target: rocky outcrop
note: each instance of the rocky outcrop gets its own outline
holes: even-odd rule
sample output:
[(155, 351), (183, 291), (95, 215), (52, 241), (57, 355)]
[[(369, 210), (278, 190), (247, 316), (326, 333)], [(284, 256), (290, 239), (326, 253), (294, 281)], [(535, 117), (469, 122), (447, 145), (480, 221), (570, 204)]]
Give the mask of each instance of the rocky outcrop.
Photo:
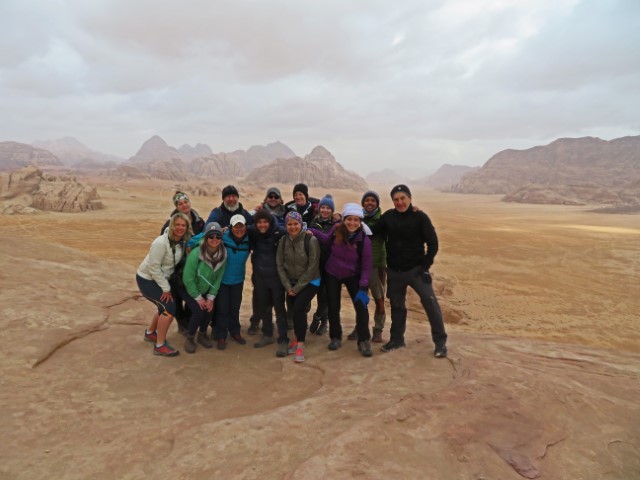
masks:
[(132, 179), (147, 179), (151, 178), (147, 173), (143, 172), (140, 168), (130, 165), (120, 165), (113, 171), (104, 174), (110, 177), (118, 178), (123, 180)]
[(231, 158), (226, 158), (223, 153), (219, 155), (213, 155), (205, 157), (201, 157), (193, 160), (189, 166), (189, 171), (200, 178), (205, 177), (219, 177), (228, 178), (242, 176), (244, 173), (243, 169), (238, 165), (237, 161)]
[(3, 213), (31, 213), (26, 207), (32, 207), (40, 210), (62, 212), (80, 212), (99, 209), (103, 207), (99, 196), (96, 187), (86, 185), (78, 182), (74, 176), (45, 176), (38, 168), (30, 166), (11, 173), (0, 174), (0, 200), (8, 200), (3, 207)]
[(92, 150), (88, 147), (72, 137), (65, 137), (55, 140), (34, 141), (33, 146), (46, 149), (56, 155), (62, 163), (75, 169), (92, 170), (111, 168), (115, 167), (124, 160), (116, 156)]
[(17, 142), (8, 141), (6, 142), (0, 142), (0, 171), (4, 171), (9, 172), (29, 165), (33, 165), (41, 167), (52, 166), (63, 166), (62, 162), (50, 151), (40, 148), (36, 148), (30, 145)]
[(570, 203), (575, 200), (564, 197), (562, 191), (569, 189), (571, 195), (578, 195), (576, 202), (587, 203), (595, 200), (604, 203), (613, 201), (619, 191), (624, 190), (627, 185), (640, 180), (640, 135), (607, 141), (591, 137), (571, 139), (559, 139), (547, 145), (520, 151), (514, 150), (505, 150), (493, 156), (480, 170), (465, 175), (452, 190), (461, 193), (509, 194), (523, 188), (517, 195), (510, 195), (511, 201), (525, 201), (524, 198), (541, 198), (541, 186), (551, 189), (556, 193), (546, 195), (548, 199), (555, 198), (554, 203)]
[(179, 159), (174, 159), (170, 160), (159, 160), (154, 162), (137, 164), (137, 167), (144, 173), (145, 173), (151, 177), (164, 180), (181, 181), (187, 180), (189, 170), (185, 162)]
[(279, 159), (267, 165), (254, 169), (245, 180), (263, 186), (275, 183), (305, 183), (311, 187), (323, 187), (327, 188), (352, 189), (359, 191), (364, 191), (369, 187), (364, 179), (354, 172), (346, 170), (335, 159), (331, 153), (322, 146), (317, 146), (304, 159), (297, 157), (286, 159)]
[(192, 160), (201, 157), (206, 157), (213, 156), (213, 152), (209, 146), (205, 144), (199, 143), (194, 147), (189, 146), (191, 145), (186, 144), (182, 145), (178, 150), (183, 159), (188, 160)]
[(456, 165), (444, 164), (434, 173), (417, 182), (418, 184), (437, 189), (442, 189), (447, 190), (451, 189), (454, 185), (458, 184), (463, 176), (471, 172), (479, 170), (480, 167), (473, 167), (461, 165)]

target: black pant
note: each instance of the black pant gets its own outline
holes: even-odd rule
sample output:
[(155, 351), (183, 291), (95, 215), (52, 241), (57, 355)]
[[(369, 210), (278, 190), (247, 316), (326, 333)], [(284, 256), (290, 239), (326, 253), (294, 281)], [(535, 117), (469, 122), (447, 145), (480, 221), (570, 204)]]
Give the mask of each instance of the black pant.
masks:
[(359, 275), (343, 279), (340, 279), (328, 273), (327, 272), (325, 277), (327, 294), (330, 338), (342, 339), (342, 330), (340, 317), (341, 299), (341, 288), (344, 283), (352, 300), (356, 315), (356, 329), (359, 341), (369, 340), (371, 337), (369, 329), (369, 315), (367, 307), (361, 302), (353, 301), (359, 290)]
[(432, 339), (436, 345), (445, 345), (447, 338), (443, 318), (441, 311), (432, 286), (422, 274), (423, 268), (418, 266), (408, 271), (400, 272), (388, 269), (387, 276), (387, 293), (391, 306), (391, 323), (390, 333), (391, 339), (400, 342), (404, 342), (404, 335), (406, 328), (406, 318), (407, 314), (406, 299), (407, 287), (411, 286), (418, 295), (430, 323)]
[[(285, 297), (285, 292), (279, 277), (264, 277), (256, 275), (254, 278), (254, 287), (255, 311), (257, 315), (257, 320), (263, 320), (262, 334), (269, 337), (273, 336), (273, 323), (271, 311), (272, 305), (276, 313), (276, 321), (279, 328), (281, 324), (285, 327), (284, 337), (286, 340), (286, 320)], [(278, 331), (279, 338), (283, 332)]]
[[(294, 325), (294, 331), (297, 341), (304, 342), (306, 337), (307, 323), (307, 311), (311, 301), (317, 292), (318, 286), (309, 284), (294, 296), (286, 295), (287, 311), (292, 314)], [(281, 328), (280, 321), (277, 327), (280, 335), (283, 327), (285, 332), (284, 334), (286, 337), (286, 317), (285, 319), (284, 324)], [(280, 337), (278, 343), (282, 343)]]
[(317, 307), (314, 316), (323, 320), (326, 321), (328, 314), (328, 308), (326, 286), (326, 273), (322, 273), (321, 278), (321, 284), (318, 291), (316, 301), (317, 299)]
[(216, 324), (214, 328), (214, 339), (226, 339), (229, 332), (232, 335), (240, 334), (240, 321), (239, 319), (243, 288), (244, 283), (240, 283), (233, 285), (221, 285), (215, 302), (216, 318)]
[(187, 327), (189, 335), (193, 336), (196, 334), (199, 328), (201, 333), (207, 333), (207, 328), (213, 317), (213, 311), (209, 312), (201, 309), (197, 301), (189, 295), (187, 291), (182, 287), (177, 287), (179, 295), (186, 300), (185, 301), (191, 312), (191, 316)]

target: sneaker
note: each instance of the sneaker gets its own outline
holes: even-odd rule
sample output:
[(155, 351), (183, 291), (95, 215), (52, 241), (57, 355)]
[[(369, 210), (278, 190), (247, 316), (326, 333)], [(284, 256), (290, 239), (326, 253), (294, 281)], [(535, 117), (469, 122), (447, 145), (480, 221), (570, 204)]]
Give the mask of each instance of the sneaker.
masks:
[(151, 342), (155, 343), (157, 340), (157, 332), (155, 331), (148, 333), (145, 329), (144, 337), (144, 341)]
[(371, 342), (376, 343), (381, 343), (383, 342), (382, 335), (382, 331), (383, 330), (374, 328), (373, 331), (373, 336), (372, 334)]
[(173, 357), (179, 355), (179, 351), (176, 350), (171, 347), (165, 342), (160, 346), (155, 346), (154, 344), (154, 349), (153, 351), (154, 355)]
[(288, 354), (288, 346), (286, 342), (278, 343), (278, 347), (276, 352), (276, 356), (279, 357), (286, 357)]
[(304, 362), (305, 358), (304, 357), (304, 345), (297, 344), (297, 347), (295, 351), (294, 360), (295, 363), (300, 363)]
[(354, 329), (347, 337), (348, 340), (352, 341), (357, 340), (357, 332), (355, 328)]
[(217, 342), (217, 349), (220, 350), (225, 350), (226, 348), (226, 340), (224, 339), (218, 339)]
[(334, 338), (333, 337), (328, 345), (328, 349), (334, 351), (340, 348), (341, 346), (341, 339)]
[(265, 336), (263, 335), (261, 339), (257, 342), (254, 345), (255, 348), (261, 348), (274, 343), (274, 340), (272, 336)]
[(254, 335), (258, 333), (259, 329), (259, 322), (251, 322), (251, 324), (247, 330), (248, 335)]
[(297, 346), (297, 341), (294, 340), (293, 342), (292, 340), (288, 347), (288, 354), (293, 354), (296, 352)]
[(404, 341), (399, 341), (391, 340), (385, 344), (380, 349), (384, 352), (390, 352), (397, 349), (404, 347), (405, 347), (405, 345)]
[(328, 329), (327, 324), (327, 320), (322, 320), (320, 325), (315, 333), (316, 335), (320, 336), (324, 335), (327, 331)]
[(436, 345), (434, 352), (434, 357), (439, 358), (446, 358), (447, 356), (447, 350), (446, 345), (442, 344), (443, 345)]
[(236, 334), (230, 335), (230, 338), (236, 342), (241, 345), (245, 345), (247, 343), (245, 339), (242, 337), (240, 333)]
[(372, 355), (372, 351), (370, 343), (367, 339), (366, 341), (358, 342), (358, 349), (363, 357), (371, 357)]
[(195, 342), (195, 336), (191, 335), (189, 335), (185, 337), (184, 349), (187, 353), (192, 354), (196, 352), (197, 346)]
[(310, 325), (309, 330), (310, 332), (315, 334), (317, 331), (321, 321), (320, 317), (314, 314), (313, 317), (312, 321)]
[(213, 347), (213, 343), (210, 338), (208, 334), (200, 332), (199, 332), (196, 339), (197, 343), (201, 345), (205, 348), (209, 349)]

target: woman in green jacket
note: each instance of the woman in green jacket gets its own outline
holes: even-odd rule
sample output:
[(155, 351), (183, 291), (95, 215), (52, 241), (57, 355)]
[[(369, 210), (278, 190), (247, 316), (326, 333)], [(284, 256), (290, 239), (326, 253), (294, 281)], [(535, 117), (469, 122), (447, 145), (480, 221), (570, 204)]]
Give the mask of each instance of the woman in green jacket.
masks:
[(185, 341), (184, 349), (188, 353), (196, 353), (196, 333), (199, 327), (197, 342), (206, 348), (212, 348), (213, 345), (210, 338), (207, 334), (207, 329), (213, 317), (214, 311), (214, 301), (219, 289), (226, 266), (227, 254), (226, 249), (222, 241), (222, 230), (219, 224), (215, 222), (211, 222), (205, 227), (203, 240), (199, 247), (193, 249), (188, 256), (184, 269), (183, 278), (184, 286), (178, 287), (192, 312)]

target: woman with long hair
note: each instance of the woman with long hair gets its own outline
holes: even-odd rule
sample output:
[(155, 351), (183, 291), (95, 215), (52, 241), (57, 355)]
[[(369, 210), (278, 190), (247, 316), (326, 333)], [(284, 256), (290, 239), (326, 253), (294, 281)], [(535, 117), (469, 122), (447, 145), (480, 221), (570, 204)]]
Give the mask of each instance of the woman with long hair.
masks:
[(154, 354), (164, 356), (177, 356), (179, 352), (171, 347), (166, 341), (166, 334), (176, 311), (176, 303), (171, 291), (169, 280), (179, 262), (184, 254), (185, 244), (192, 236), (189, 216), (179, 212), (171, 217), (168, 228), (152, 242), (149, 252), (138, 268), (136, 276), (136, 280), (141, 293), (158, 308), (144, 336), (145, 341), (154, 342)]

